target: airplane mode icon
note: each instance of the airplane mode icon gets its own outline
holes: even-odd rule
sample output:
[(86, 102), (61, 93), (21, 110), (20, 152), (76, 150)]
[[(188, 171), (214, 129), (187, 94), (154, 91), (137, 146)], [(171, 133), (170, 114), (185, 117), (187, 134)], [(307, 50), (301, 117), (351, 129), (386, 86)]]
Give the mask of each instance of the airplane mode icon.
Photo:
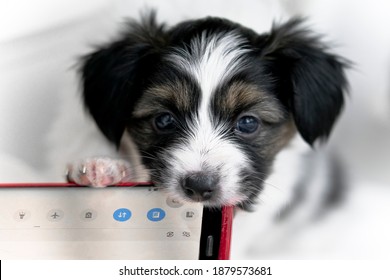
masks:
[(58, 212), (53, 212), (55, 213), (50, 216), (54, 219), (56, 219), (60, 217), (61, 216), (56, 213)]

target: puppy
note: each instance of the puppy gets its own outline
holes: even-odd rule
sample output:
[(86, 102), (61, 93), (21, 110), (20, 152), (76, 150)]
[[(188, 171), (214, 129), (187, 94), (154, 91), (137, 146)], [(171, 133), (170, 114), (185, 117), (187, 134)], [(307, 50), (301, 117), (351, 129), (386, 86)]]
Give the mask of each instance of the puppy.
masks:
[(259, 196), (267, 187), (266, 180), (271, 172), (275, 157), (298, 134), (309, 146), (327, 138), (344, 104), (344, 94), (347, 84), (344, 71), (347, 65), (345, 60), (329, 52), (318, 36), (305, 28), (301, 19), (293, 19), (281, 25), (274, 25), (269, 33), (261, 34), (225, 19), (211, 17), (183, 22), (171, 27), (156, 22), (155, 12), (151, 12), (138, 22), (130, 21), (120, 37), (83, 58), (81, 70), (84, 102), (102, 133), (117, 146), (119, 153), (129, 161), (106, 158), (90, 158), (68, 166), (68, 180), (81, 184), (99, 187), (130, 180), (149, 180), (178, 200), (201, 202), (207, 206), (235, 205), (247, 209), (257, 202)]

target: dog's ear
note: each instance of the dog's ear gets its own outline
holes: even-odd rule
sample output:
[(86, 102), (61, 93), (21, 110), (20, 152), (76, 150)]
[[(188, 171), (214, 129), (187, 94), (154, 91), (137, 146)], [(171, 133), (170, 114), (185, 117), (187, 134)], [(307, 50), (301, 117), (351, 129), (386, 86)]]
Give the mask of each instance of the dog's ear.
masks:
[(261, 47), (261, 56), (267, 70), (274, 79), (275, 89), (280, 99), (292, 112), (296, 126), (305, 141), (311, 145), (318, 139), (326, 139), (329, 135), (334, 124), (344, 104), (344, 92), (347, 86), (344, 70), (349, 63), (345, 60), (328, 52), (326, 46), (321, 43), (320, 39), (303, 26), (303, 19), (295, 18), (282, 25), (274, 26), (269, 34), (262, 35), (258, 39), (257, 45)]
[(155, 13), (152, 12), (142, 18), (141, 22), (129, 22), (125, 33), (121, 34), (119, 39), (105, 46), (98, 48), (98, 50), (86, 56), (82, 60), (81, 71), (84, 103), (95, 120), (98, 126), (107, 138), (118, 146), (134, 104), (141, 94), (142, 86), (146, 81), (148, 74), (156, 63), (159, 57), (159, 53), (165, 42), (165, 30), (164, 25), (158, 25), (155, 20)]

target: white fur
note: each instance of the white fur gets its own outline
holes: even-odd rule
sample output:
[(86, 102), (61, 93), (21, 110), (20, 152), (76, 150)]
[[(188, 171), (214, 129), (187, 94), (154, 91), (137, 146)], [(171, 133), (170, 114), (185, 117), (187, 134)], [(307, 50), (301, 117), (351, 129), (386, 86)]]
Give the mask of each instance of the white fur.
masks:
[(212, 128), (211, 123), (201, 120), (191, 133), (192, 135), (188, 143), (184, 143), (169, 153), (172, 158), (169, 159), (170, 165), (170, 173), (174, 174), (168, 186), (174, 194), (178, 192), (176, 188), (179, 184), (178, 180), (189, 174), (196, 172), (209, 172), (216, 173), (220, 177), (219, 186), (222, 190), (219, 198), (220, 202), (231, 204), (246, 199), (238, 191), (240, 178), (239, 173), (244, 166), (248, 166), (248, 160), (244, 153), (237, 148), (231, 141), (222, 138), (220, 133)]
[(201, 108), (207, 109), (212, 94), (216, 87), (233, 74), (239, 69), (245, 66), (244, 54), (248, 53), (248, 49), (245, 48), (246, 41), (237, 34), (232, 32), (209, 35), (204, 31), (200, 36), (192, 40), (189, 49), (183, 50), (169, 56), (168, 60), (181, 68), (192, 76), (195, 77), (200, 86), (202, 94), (202, 101)]
[(209, 172), (216, 173), (220, 177), (219, 186), (222, 190), (219, 198), (221, 203), (233, 204), (246, 198), (239, 192), (240, 172), (243, 167), (249, 168), (249, 160), (243, 152), (239, 150), (233, 142), (223, 137), (224, 126), (216, 127), (211, 118), (210, 105), (213, 94), (218, 85), (230, 77), (239, 69), (245, 66), (244, 54), (249, 51), (245, 48), (245, 41), (233, 32), (209, 36), (205, 31), (201, 36), (192, 40), (190, 45), (191, 53), (187, 50), (170, 56), (168, 59), (193, 76), (199, 84), (201, 91), (201, 100), (199, 110), (193, 124), (188, 133), (189, 141), (174, 149), (170, 154), (172, 156), (170, 170), (174, 176), (168, 187), (173, 193), (177, 193), (175, 186), (179, 186), (178, 181), (185, 176), (194, 172)]

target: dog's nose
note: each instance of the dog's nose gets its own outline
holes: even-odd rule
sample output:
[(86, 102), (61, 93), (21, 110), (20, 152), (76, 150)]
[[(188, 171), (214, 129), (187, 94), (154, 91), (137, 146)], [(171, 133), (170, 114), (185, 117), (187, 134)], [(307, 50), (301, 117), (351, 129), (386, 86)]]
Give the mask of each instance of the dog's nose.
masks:
[(202, 201), (209, 200), (212, 196), (213, 192), (216, 190), (216, 186), (218, 182), (218, 177), (213, 175), (207, 174), (200, 172), (194, 173), (186, 176), (182, 182), (182, 187), (186, 195), (190, 198), (196, 201)]

